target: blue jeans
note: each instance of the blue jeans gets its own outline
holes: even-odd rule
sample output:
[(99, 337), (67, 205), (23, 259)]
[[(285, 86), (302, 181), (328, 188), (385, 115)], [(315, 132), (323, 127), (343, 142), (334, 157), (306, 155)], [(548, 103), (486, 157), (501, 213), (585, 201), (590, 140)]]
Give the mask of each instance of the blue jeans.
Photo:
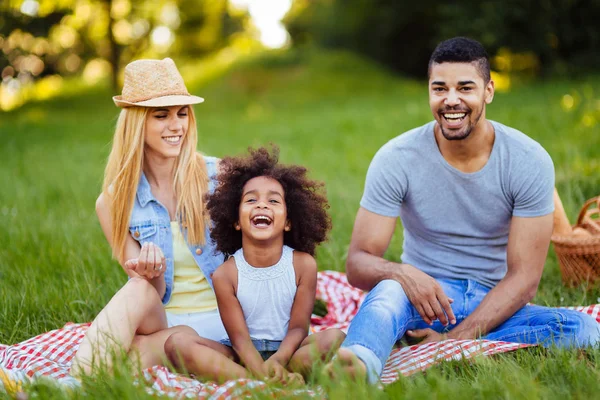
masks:
[[(264, 362), (277, 352), (282, 342), (282, 341), (271, 340), (265, 339), (251, 339), (255, 347), (261, 356)], [(232, 347), (231, 341), (228, 339), (224, 339), (219, 342), (229, 347)]]
[[(383, 280), (370, 291), (350, 325), (347, 336), (342, 345), (357, 355), (366, 364), (369, 383), (376, 382), (394, 345), (408, 330), (430, 328), (438, 332), (444, 332), (452, 329), (456, 325), (444, 327), (437, 319), (431, 327), (424, 321), (409, 300), (400, 284), (394, 280)], [(594, 318), (578, 311), (545, 307), (532, 305), (528, 305), (517, 311), (513, 316), (481, 339), (534, 344), (540, 344), (547, 347), (554, 345), (560, 347), (596, 345), (600, 340), (600, 326)], [(472, 280), (437, 279), (446, 295), (454, 300), (451, 306), (459, 324), (476, 309), (490, 289)]]

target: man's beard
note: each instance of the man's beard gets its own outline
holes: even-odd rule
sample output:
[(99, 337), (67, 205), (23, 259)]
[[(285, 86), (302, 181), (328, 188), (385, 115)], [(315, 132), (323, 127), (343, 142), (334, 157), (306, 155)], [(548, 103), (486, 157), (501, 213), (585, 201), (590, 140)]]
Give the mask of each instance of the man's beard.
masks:
[(460, 130), (446, 130), (441, 123), (440, 125), (440, 129), (445, 139), (450, 141), (463, 140), (467, 138), (472, 133), (473, 127), (477, 124), (481, 117), (483, 112), (483, 105), (480, 112), (473, 123), (470, 118), (472, 110), (470, 108), (464, 109), (448, 109), (440, 110), (439, 114), (442, 119), (444, 119), (443, 113), (458, 112), (465, 112), (466, 125)]
[(446, 140), (452, 141), (465, 139), (469, 136), (472, 131), (473, 127), (469, 120), (466, 126), (464, 126), (460, 131), (454, 130), (447, 130), (442, 126), (440, 126), (442, 134)]

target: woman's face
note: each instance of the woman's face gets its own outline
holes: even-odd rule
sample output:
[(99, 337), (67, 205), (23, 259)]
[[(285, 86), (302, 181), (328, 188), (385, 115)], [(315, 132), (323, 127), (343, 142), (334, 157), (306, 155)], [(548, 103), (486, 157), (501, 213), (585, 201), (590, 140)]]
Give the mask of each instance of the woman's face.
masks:
[(151, 108), (147, 114), (145, 125), (145, 151), (164, 158), (173, 158), (179, 156), (184, 138), (187, 133), (189, 124), (189, 106), (178, 106)]

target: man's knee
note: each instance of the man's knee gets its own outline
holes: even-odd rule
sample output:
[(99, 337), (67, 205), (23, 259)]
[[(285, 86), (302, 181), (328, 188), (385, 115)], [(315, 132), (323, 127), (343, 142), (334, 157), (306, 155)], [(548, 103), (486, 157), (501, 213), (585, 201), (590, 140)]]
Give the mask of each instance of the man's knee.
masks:
[(552, 334), (551, 340), (543, 345), (547, 346), (554, 345), (560, 347), (579, 347), (594, 346), (600, 343), (600, 324), (591, 316), (576, 310), (554, 309), (552, 314), (554, 318), (546, 322), (546, 326), (550, 327)]
[(569, 319), (573, 319), (577, 322), (574, 325), (575, 332), (573, 332), (574, 336), (576, 339), (576, 345), (580, 347), (589, 346), (596, 346), (600, 341), (600, 325), (596, 319), (587, 314), (579, 312), (573, 312), (573, 316), (569, 316)]
[(410, 303), (400, 283), (394, 280), (384, 280), (380, 282), (370, 291), (361, 307), (364, 311), (370, 313), (372, 318), (376, 318), (380, 321), (391, 321), (395, 320), (399, 317), (409, 315), (410, 311)]
[(401, 284), (395, 280), (388, 279), (380, 282), (375, 286), (369, 294), (373, 297), (373, 300), (382, 301), (388, 303), (399, 305), (408, 302), (408, 299)]

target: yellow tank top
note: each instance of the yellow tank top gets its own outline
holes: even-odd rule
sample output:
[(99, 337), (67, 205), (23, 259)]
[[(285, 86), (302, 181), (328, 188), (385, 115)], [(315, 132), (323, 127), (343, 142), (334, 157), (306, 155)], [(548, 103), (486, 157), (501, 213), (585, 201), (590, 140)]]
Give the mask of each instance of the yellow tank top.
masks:
[(165, 307), (166, 311), (177, 314), (201, 312), (212, 311), (217, 309), (216, 297), (208, 282), (199, 267), (198, 267), (192, 254), (188, 247), (176, 221), (171, 221), (171, 228), (173, 239), (174, 279), (171, 298)]

